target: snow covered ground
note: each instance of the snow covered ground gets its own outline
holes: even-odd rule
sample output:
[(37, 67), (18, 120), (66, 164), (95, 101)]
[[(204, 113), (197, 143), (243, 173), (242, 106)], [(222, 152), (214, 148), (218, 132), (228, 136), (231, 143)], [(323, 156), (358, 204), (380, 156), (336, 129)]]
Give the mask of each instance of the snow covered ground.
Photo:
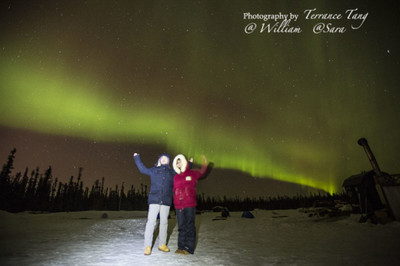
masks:
[(392, 222), (384, 225), (367, 223), (362, 224), (358, 223), (359, 215), (353, 215), (336, 219), (315, 219), (298, 210), (281, 210), (273, 211), (259, 210), (253, 212), (255, 219), (241, 218), (241, 212), (233, 212), (227, 220), (212, 220), (220, 213), (206, 212), (196, 216), (198, 239), (197, 247), (194, 255), (181, 255), (173, 253), (177, 246), (177, 228), (175, 216), (172, 212), (169, 222), (169, 246), (172, 252), (164, 253), (154, 248), (151, 256), (143, 256), (143, 235), (147, 212), (131, 212), (125, 211), (115, 212), (107, 211), (108, 218), (102, 218), (103, 211), (96, 211), (61, 213), (34, 214), (25, 212), (14, 214), (0, 211), (0, 265), (7, 265), (400, 265), (400, 222)]

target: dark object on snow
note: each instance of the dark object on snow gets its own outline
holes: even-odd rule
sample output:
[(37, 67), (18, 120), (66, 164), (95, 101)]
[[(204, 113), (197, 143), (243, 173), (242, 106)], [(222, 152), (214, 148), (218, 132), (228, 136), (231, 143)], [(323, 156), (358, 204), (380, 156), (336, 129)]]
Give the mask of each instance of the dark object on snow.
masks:
[(224, 217), (228, 217), (230, 216), (228, 208), (221, 206), (216, 206), (212, 208), (213, 212), (221, 212), (221, 216)]
[(108, 214), (107, 213), (103, 213), (101, 217), (101, 218), (106, 219), (108, 218)]
[(250, 219), (255, 218), (253, 214), (249, 211), (245, 211), (243, 212), (241, 217), (244, 218), (252, 218)]
[(285, 215), (274, 215), (276, 216), (272, 216), (272, 218), (286, 218), (289, 216)]
[(223, 209), (221, 212), (221, 216), (224, 217), (229, 217), (230, 215), (228, 209)]
[(362, 222), (371, 219), (371, 221), (376, 221), (375, 212), (380, 210), (385, 209), (388, 215), (389, 216), (400, 221), (400, 183), (398, 179), (398, 175), (390, 175), (381, 171), (377, 162), (365, 138), (358, 139), (358, 144), (363, 147), (367, 155), (372, 166), (373, 170), (349, 177), (344, 181), (343, 186), (350, 198), (353, 207), (353, 211), (366, 215), (359, 220)]
[(213, 217), (212, 221), (225, 220), (227, 220), (227, 217), (218, 216), (214, 218)]

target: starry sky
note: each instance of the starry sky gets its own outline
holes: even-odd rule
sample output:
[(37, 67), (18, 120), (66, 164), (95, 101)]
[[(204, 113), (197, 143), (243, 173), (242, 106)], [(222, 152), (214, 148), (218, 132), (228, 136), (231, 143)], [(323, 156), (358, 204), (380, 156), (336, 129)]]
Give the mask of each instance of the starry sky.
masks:
[[(152, 166), (162, 152), (167, 152), (172, 156), (182, 153), (200, 162), (202, 153), (214, 164), (214, 169), (203, 184), (199, 183), (200, 192), (212, 194), (271, 195), (314, 191), (339, 192), (345, 178), (372, 168), (363, 150), (357, 143), (358, 138), (366, 137), (382, 170), (393, 174), (400, 172), (398, 158), (400, 129), (399, 56), (399, 9), (395, 1), (244, 1), (2, 1), (0, 8), (0, 159), (5, 163), (12, 148), (16, 148), (15, 172), (38, 167), (44, 172), (50, 164), (55, 176), (62, 180), (77, 175), (79, 166), (83, 168), (83, 180), (88, 187), (95, 179), (105, 178), (109, 185), (149, 183), (148, 178), (140, 174), (133, 162), (132, 153), (139, 152), (146, 166)], [(285, 24), (284, 18), (267, 16), (271, 14), (297, 15)], [(300, 28), (298, 33), (287, 31)], [(254, 16), (246, 18), (246, 12)]]

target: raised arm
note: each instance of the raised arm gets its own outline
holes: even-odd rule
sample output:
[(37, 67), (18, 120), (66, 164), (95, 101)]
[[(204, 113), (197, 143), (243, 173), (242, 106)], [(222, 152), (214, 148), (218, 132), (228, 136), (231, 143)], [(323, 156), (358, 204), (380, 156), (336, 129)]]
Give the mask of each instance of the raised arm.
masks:
[(205, 156), (203, 154), (202, 156), (202, 166), (200, 170), (200, 172), (202, 176), (206, 173), (207, 169), (207, 160)]
[(192, 169), (193, 165), (193, 157), (191, 157), (188, 162), (188, 169)]
[(140, 158), (140, 155), (138, 153), (134, 153), (133, 158), (134, 156), (134, 160), (137, 166), (139, 171), (143, 174), (147, 175), (151, 175), (151, 170), (149, 168), (145, 167)]

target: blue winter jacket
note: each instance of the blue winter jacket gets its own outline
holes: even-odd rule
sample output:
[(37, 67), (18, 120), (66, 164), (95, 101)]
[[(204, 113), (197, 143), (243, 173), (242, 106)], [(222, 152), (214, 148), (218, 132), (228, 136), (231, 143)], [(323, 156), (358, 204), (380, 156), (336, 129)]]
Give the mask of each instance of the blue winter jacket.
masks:
[[(151, 184), (150, 191), (148, 199), (148, 204), (159, 204), (164, 205), (171, 206), (172, 202), (173, 190), (173, 178), (176, 173), (167, 165), (157, 165), (151, 168), (146, 168), (140, 158), (140, 154), (133, 157), (139, 170), (142, 174), (149, 175), (151, 179)], [(164, 154), (159, 157), (158, 162), (162, 156), (167, 156), (169, 159), (169, 155)]]

